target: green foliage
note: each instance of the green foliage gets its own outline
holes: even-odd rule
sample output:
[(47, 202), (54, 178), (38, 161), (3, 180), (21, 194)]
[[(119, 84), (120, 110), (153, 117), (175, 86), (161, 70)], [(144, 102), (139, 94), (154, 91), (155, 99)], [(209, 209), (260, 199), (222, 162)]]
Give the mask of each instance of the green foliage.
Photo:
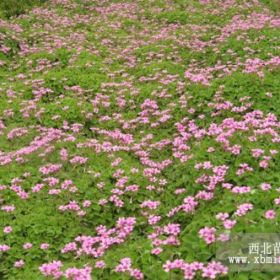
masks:
[(260, 2), (266, 5), (272, 10), (275, 12), (279, 12), (280, 8), (280, 1), (278, 0), (260, 0)]
[(188, 13), (183, 11), (174, 11), (170, 12), (163, 12), (158, 15), (157, 14), (157, 19), (165, 21), (168, 23), (177, 23), (186, 24), (188, 21)]
[[(220, 226), (214, 215), (220, 212), (234, 213), (237, 205), (247, 202), (254, 204), (256, 209), (244, 217), (240, 217), (233, 232), (279, 231), (279, 216), (275, 221), (263, 220), (264, 211), (273, 207), (273, 201), (279, 194), (275, 191), (262, 193), (258, 186), (263, 182), (269, 182), (277, 188), (280, 184), (280, 154), (274, 157), (268, 170), (261, 170), (251, 155), (251, 149), (262, 149), (266, 151), (278, 149), (279, 143), (272, 143), (269, 135), (258, 135), (258, 142), (249, 142), (250, 130), (237, 132), (229, 139), (232, 145), (237, 144), (242, 146), (241, 154), (237, 156), (225, 151), (223, 146), (212, 137), (192, 138), (186, 140), (192, 156), (187, 162), (181, 162), (173, 156), (173, 140), (179, 134), (176, 125), (183, 120), (193, 120), (197, 127), (207, 130), (212, 123), (219, 124), (226, 119), (241, 119), (245, 113), (257, 110), (280, 117), (280, 69), (264, 67), (264, 76), (260, 77), (255, 73), (244, 73), (244, 62), (252, 57), (266, 61), (279, 54), (279, 30), (268, 26), (260, 29), (238, 30), (223, 40), (216, 40), (220, 35), (223, 26), (227, 25), (235, 15), (247, 16), (255, 7), (243, 11), (239, 10), (243, 1), (216, 14), (211, 3), (205, 5), (196, 0), (126, 0), (104, 1), (105, 10), (118, 9), (118, 4), (108, 8), (111, 4), (136, 3), (137, 8), (130, 18), (123, 15), (123, 8), (107, 16), (94, 10), (102, 1), (71, 0), (72, 5), (57, 4), (51, 1), (48, 8), (54, 17), (49, 19), (44, 12), (39, 16), (27, 10), (47, 0), (0, 0), (0, 17), (14, 17), (27, 11), (26, 16), (5, 20), (12, 26), (16, 23), (25, 31), (15, 35), (13, 28), (1, 28), (0, 33), (5, 35), (2, 44), (11, 49), (6, 53), (0, 52), (0, 60), (5, 63), (0, 68), (0, 115), (6, 127), (0, 135), (0, 153), (11, 153), (26, 147), (41, 134), (35, 127), (61, 129), (63, 133), (76, 136), (67, 140), (52, 141), (32, 154), (24, 156), (26, 163), (14, 162), (0, 167), (0, 183), (9, 186), (14, 178), (22, 178), (21, 187), (30, 194), (29, 200), (22, 200), (8, 188), (0, 192), (0, 201), (5, 196), (5, 204), (16, 204), (16, 213), (0, 213), (0, 238), (12, 247), (10, 252), (1, 255), (0, 270), (0, 279), (44, 280), (38, 269), (41, 264), (55, 260), (63, 260), (64, 268), (73, 266), (82, 267), (86, 262), (94, 267), (95, 259), (83, 256), (75, 259), (72, 254), (61, 254), (61, 248), (80, 234), (95, 236), (95, 226), (103, 224), (108, 228), (114, 227), (117, 217), (137, 216), (137, 224), (133, 232), (125, 242), (108, 249), (103, 257), (107, 266), (104, 270), (93, 269), (93, 279), (108, 280), (130, 279), (127, 275), (112, 271), (122, 257), (132, 257), (133, 266), (141, 269), (147, 280), (181, 280), (183, 275), (178, 271), (164, 272), (162, 265), (168, 260), (183, 259), (188, 262), (197, 261), (208, 262), (215, 258), (215, 247), (206, 245), (197, 234), (203, 226)], [(215, 165), (228, 165), (230, 169), (225, 180), (235, 185), (253, 187), (252, 193), (239, 195), (218, 186), (213, 200), (201, 201), (195, 213), (179, 213), (167, 219), (167, 212), (181, 204), (185, 196), (194, 196), (205, 187), (196, 181), (202, 173), (194, 167), (198, 162), (210, 161)], [(133, 150), (105, 153), (79, 144), (98, 140), (98, 144), (110, 141), (115, 145), (118, 141), (98, 132), (107, 130), (111, 132), (116, 129), (131, 134), (139, 149), (149, 153), (149, 157), (157, 163), (172, 158), (172, 164), (163, 170), (160, 179), (167, 179), (168, 183), (162, 186), (163, 191), (147, 191), (147, 185), (156, 185), (143, 176), (143, 165)], [(160, 226), (170, 223), (181, 223), (180, 246), (165, 246), (163, 252), (157, 256), (151, 254), (151, 241), (146, 237), (153, 232), (139, 206), (146, 199), (161, 201), (160, 207), (153, 213), (161, 216)], [(56, 195), (49, 195), (50, 187), (46, 185), (39, 193), (33, 193), (31, 188), (45, 180), (38, 168), (50, 162), (63, 164), (61, 170), (52, 176), (60, 178), (60, 183), (67, 179), (72, 180), (79, 190), (75, 193), (62, 192)], [(110, 197), (118, 179), (113, 175), (119, 168), (129, 179), (128, 184), (138, 184), (140, 190), (136, 193), (127, 192), (121, 197), (126, 205), (122, 208), (115, 207), (110, 201), (104, 206), (99, 205), (99, 200)], [(220, 64), (229, 67), (241, 62), (237, 69), (220, 76), (223, 71), (213, 71), (210, 86), (191, 82), (183, 75), (187, 69), (203, 70)], [(72, 212), (62, 212), (57, 209), (72, 200), (83, 201), (89, 199), (92, 203), (84, 218)], [(253, 105), (240, 114), (229, 110), (215, 110), (209, 104), (229, 102), (235, 107), (241, 106), (240, 98), (249, 97)], [(156, 100), (159, 112), (149, 115), (149, 123), (140, 122), (141, 106), (146, 99)], [(276, 279), (276, 274), (248, 273), (230, 274), (224, 279), (237, 280), (253, 279), (257, 280)], [(60, 152), (62, 148), (68, 149), (69, 159), (77, 155), (89, 158), (85, 165), (77, 166), (61, 160)], [(23, 116), (24, 109), (31, 105), (26, 102), (34, 99), (34, 89), (50, 89), (35, 102), (35, 109), (29, 109), (29, 116)], [(8, 140), (7, 133), (18, 127), (28, 127), (28, 134)], [(255, 174), (236, 175), (236, 170), (241, 163), (247, 163), (254, 168)], [(166, 110), (172, 119), (151, 128), (158, 121), (158, 113)], [(259, 0), (274, 11), (279, 8), (276, 0)], [(21, 269), (13, 268), (14, 262), (23, 258), (27, 264)], [(163, 149), (152, 148), (161, 140), (171, 140)], [(46, 253), (38, 248), (42, 241), (52, 244)], [(5, 235), (2, 228), (7, 225), (13, 226), (13, 234)], [(28, 251), (21, 250), (24, 242), (31, 242), (35, 245)], [(28, 45), (26, 54), (20, 55), (20, 42)], [(197, 38), (206, 46), (201, 48), (191, 45)], [(116, 168), (111, 165), (116, 156), (123, 160)], [(81, 124), (81, 130), (74, 133), (71, 129), (72, 124)], [(14, 90), (16, 96), (9, 98), (6, 94), (9, 89)], [(184, 194), (174, 195), (175, 189), (184, 189)], [(126, 104), (122, 107), (118, 105), (119, 99), (125, 100)], [(139, 173), (131, 174), (131, 168), (139, 168)], [(214, 153), (206, 152), (209, 147), (216, 148)], [(104, 188), (98, 189), (99, 182), (104, 182)], [(152, 140), (144, 140), (147, 135), (153, 135)], [(22, 176), (27, 172), (31, 173), (29, 177)], [(257, 6), (257, 11), (266, 6)], [(100, 177), (95, 177), (94, 173), (100, 173)], [(8, 115), (7, 109), (14, 114)], [(183, 108), (184, 99), (187, 105)]]
[(8, 18), (13, 16), (17, 16), (23, 13), (28, 9), (32, 8), (34, 6), (42, 4), (48, 0), (1, 0), (0, 5), (0, 17), (3, 16)]

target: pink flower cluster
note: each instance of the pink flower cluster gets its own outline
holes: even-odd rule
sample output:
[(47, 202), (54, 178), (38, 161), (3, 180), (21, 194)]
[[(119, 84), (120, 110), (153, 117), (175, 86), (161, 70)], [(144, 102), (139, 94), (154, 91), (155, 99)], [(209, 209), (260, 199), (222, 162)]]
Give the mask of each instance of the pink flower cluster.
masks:
[(88, 158), (83, 157), (79, 156), (76, 156), (74, 157), (70, 160), (71, 165), (72, 164), (85, 164), (87, 162)]
[(133, 230), (134, 226), (136, 222), (136, 219), (132, 217), (127, 218), (120, 218), (117, 220), (116, 227), (108, 230), (105, 226), (101, 225), (96, 228), (97, 234), (98, 235), (94, 237), (90, 236), (84, 236), (84, 235), (76, 237), (74, 242), (69, 243), (64, 246), (61, 251), (64, 253), (72, 252), (76, 252), (77, 256), (86, 255), (93, 256), (91, 257), (97, 258), (102, 257), (105, 253), (108, 248), (115, 244), (122, 244), (125, 240)]
[(54, 262), (42, 264), (39, 268), (40, 272), (45, 276), (54, 279), (60, 279), (64, 276), (66, 279), (77, 280), (91, 280), (91, 274), (92, 268), (88, 266), (84, 266), (86, 267), (80, 269), (78, 268), (69, 268), (65, 270), (65, 272), (62, 271), (62, 267), (63, 265), (61, 261), (52, 261)]
[(195, 279), (196, 275), (196, 273), (201, 272), (202, 277), (205, 278), (212, 279), (216, 279), (221, 276), (225, 275), (228, 273), (228, 269), (220, 263), (218, 262), (213, 261), (206, 265), (202, 263), (198, 262), (188, 263), (181, 259), (177, 259), (177, 260), (172, 261), (168, 261), (163, 265), (164, 271), (168, 272), (172, 270), (179, 270), (183, 271), (184, 275), (184, 279), (191, 280), (191, 279)]
[(245, 203), (240, 205), (237, 207), (237, 209), (234, 214), (237, 216), (242, 216), (246, 215), (247, 212), (253, 209), (253, 204), (249, 203)]
[(161, 253), (163, 249), (159, 246), (167, 245), (176, 246), (180, 244), (180, 242), (178, 238), (178, 236), (181, 230), (180, 229), (180, 224), (172, 224), (170, 223), (163, 227), (157, 226), (154, 227), (154, 231), (150, 234), (149, 233), (148, 238), (152, 241), (152, 245), (156, 248), (153, 248), (152, 253), (156, 255), (160, 254)]
[(47, 175), (53, 173), (54, 173), (60, 170), (62, 166), (61, 164), (48, 164), (42, 167), (41, 166), (39, 170), (42, 174)]
[(144, 276), (142, 272), (138, 269), (132, 268), (132, 262), (130, 258), (124, 258), (120, 260), (120, 264), (115, 267), (115, 272), (128, 272), (132, 279), (133, 278), (137, 280), (141, 280), (144, 279)]
[(216, 231), (216, 228), (212, 227), (213, 228), (205, 227), (199, 230), (199, 236), (204, 239), (207, 244), (209, 244), (213, 243), (216, 239), (215, 235)]
[(185, 72), (185, 77), (189, 79), (193, 82), (196, 83), (200, 83), (204, 85), (208, 86), (210, 85), (209, 78), (207, 75), (201, 73), (197, 74), (195, 74), (191, 73), (189, 70)]

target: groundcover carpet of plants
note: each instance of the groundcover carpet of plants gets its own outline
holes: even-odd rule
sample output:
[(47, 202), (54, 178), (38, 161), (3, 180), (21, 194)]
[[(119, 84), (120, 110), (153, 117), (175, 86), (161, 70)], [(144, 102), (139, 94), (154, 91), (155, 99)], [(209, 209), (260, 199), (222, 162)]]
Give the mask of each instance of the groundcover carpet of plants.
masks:
[(0, 279), (36, 280), (45, 279), (103, 280), (120, 279), (178, 280), (183, 279), (278, 280), (280, 272), (259, 270), (233, 271), (224, 262), (217, 260), (217, 249), (225, 247), (233, 233), (279, 233), (280, 211), (280, 71), (280, 20), (277, 1), (243, 0), (49, 0), (18, 15), (0, 18)]

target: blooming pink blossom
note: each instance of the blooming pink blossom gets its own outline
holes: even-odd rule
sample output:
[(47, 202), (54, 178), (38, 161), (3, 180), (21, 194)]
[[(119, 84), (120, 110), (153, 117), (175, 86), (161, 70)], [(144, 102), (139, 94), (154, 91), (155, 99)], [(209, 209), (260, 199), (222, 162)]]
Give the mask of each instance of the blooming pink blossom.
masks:
[(273, 210), (269, 210), (265, 212), (265, 218), (268, 219), (274, 219), (276, 216), (276, 212)]

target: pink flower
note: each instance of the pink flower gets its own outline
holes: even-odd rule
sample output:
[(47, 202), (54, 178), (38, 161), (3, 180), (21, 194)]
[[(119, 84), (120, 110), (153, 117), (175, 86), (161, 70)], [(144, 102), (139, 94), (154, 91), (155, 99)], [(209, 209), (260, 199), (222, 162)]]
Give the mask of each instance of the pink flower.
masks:
[(211, 244), (212, 243), (216, 240), (215, 236), (216, 230), (216, 228), (212, 227), (213, 228), (205, 227), (199, 230), (199, 236), (204, 239), (207, 244)]
[(209, 78), (207, 75), (207, 74), (202, 73), (202, 72), (198, 74), (195, 74), (191, 73), (189, 70), (185, 72), (185, 77), (190, 79), (192, 82), (197, 83), (201, 83), (201, 84), (209, 86), (210, 85)]
[(63, 272), (61, 270), (62, 266), (62, 262), (60, 261), (52, 261), (54, 262), (44, 264), (39, 267), (39, 269), (44, 276), (49, 277), (49, 276), (54, 278), (55, 279), (59, 279), (63, 274)]
[(230, 229), (236, 224), (236, 220), (230, 220), (228, 219), (224, 221), (223, 224), (225, 228), (226, 229)]
[(130, 270), (132, 262), (130, 258), (124, 258), (120, 260), (120, 264), (119, 265), (115, 267), (115, 271), (118, 272), (124, 272)]
[(48, 249), (50, 245), (47, 243), (43, 243), (40, 245), (40, 249), (45, 250), (47, 250)]
[(155, 255), (159, 255), (163, 250), (163, 249), (159, 247), (155, 247), (157, 248), (152, 249), (151, 253)]
[(6, 252), (10, 250), (11, 249), (10, 246), (9, 246), (5, 244), (0, 244), (0, 252)]
[(137, 280), (141, 280), (144, 279), (143, 273), (139, 270), (138, 269), (134, 269), (130, 266), (132, 266), (132, 262), (130, 258), (124, 258), (120, 260), (120, 264), (115, 267), (115, 271), (118, 272), (128, 272), (131, 277)]
[(14, 267), (19, 268), (23, 267), (25, 263), (23, 260), (18, 260), (20, 261), (16, 261), (14, 264)]
[(7, 206), (2, 206), (1, 209), (2, 210), (6, 212), (12, 212), (16, 209), (14, 205), (5, 205)]
[(238, 216), (243, 216), (249, 211), (253, 209), (253, 205), (250, 203), (246, 203), (239, 205), (237, 209), (234, 214)]
[(154, 225), (160, 221), (161, 220), (161, 216), (157, 216), (151, 215), (150, 217), (149, 215), (148, 222), (150, 225)]
[(220, 242), (225, 242), (229, 240), (230, 238), (231, 237), (227, 234), (222, 233), (218, 236), (217, 240), (222, 241)]
[(60, 170), (62, 166), (61, 164), (48, 164), (42, 167), (41, 166), (39, 170), (42, 174), (47, 175), (53, 173), (54, 173)]
[(150, 209), (156, 209), (160, 204), (160, 202), (159, 201), (155, 201), (147, 200), (148, 201), (144, 201), (140, 206), (141, 208), (145, 208), (146, 207)]
[(226, 220), (229, 216), (229, 214), (227, 213), (218, 213), (216, 216), (217, 219), (222, 221)]
[(72, 164), (85, 164), (87, 162), (88, 158), (83, 157), (79, 156), (76, 156), (74, 157), (70, 160), (71, 165)]
[(27, 250), (31, 248), (32, 248), (33, 244), (32, 246), (32, 243), (25, 243), (23, 246), (24, 249)]
[(92, 268), (88, 266), (84, 266), (86, 267), (80, 269), (73, 267), (75, 268), (69, 268), (65, 271), (64, 276), (67, 278), (65, 279), (82, 280), (91, 280), (91, 274)]
[(72, 251), (76, 251), (77, 249), (77, 244), (75, 242), (71, 242), (67, 244), (66, 244), (62, 250), (61, 248), (61, 252), (64, 253), (70, 252)]
[(98, 268), (104, 268), (106, 264), (105, 263), (105, 262), (101, 260), (102, 261), (98, 261), (95, 263), (95, 267)]
[(82, 206), (86, 208), (90, 207), (91, 203), (91, 201), (89, 200), (85, 200), (82, 205), (84, 205)]
[(276, 216), (276, 212), (273, 210), (269, 210), (265, 212), (265, 218), (268, 219), (274, 219)]
[(275, 199), (274, 198), (274, 202), (276, 205), (280, 205), (280, 197), (279, 197)]
[(271, 189), (271, 185), (267, 183), (262, 183), (260, 186), (263, 191), (267, 191)]
[(4, 228), (3, 231), (3, 232), (7, 234), (11, 233), (13, 229), (12, 228), (11, 226), (8, 226)]

